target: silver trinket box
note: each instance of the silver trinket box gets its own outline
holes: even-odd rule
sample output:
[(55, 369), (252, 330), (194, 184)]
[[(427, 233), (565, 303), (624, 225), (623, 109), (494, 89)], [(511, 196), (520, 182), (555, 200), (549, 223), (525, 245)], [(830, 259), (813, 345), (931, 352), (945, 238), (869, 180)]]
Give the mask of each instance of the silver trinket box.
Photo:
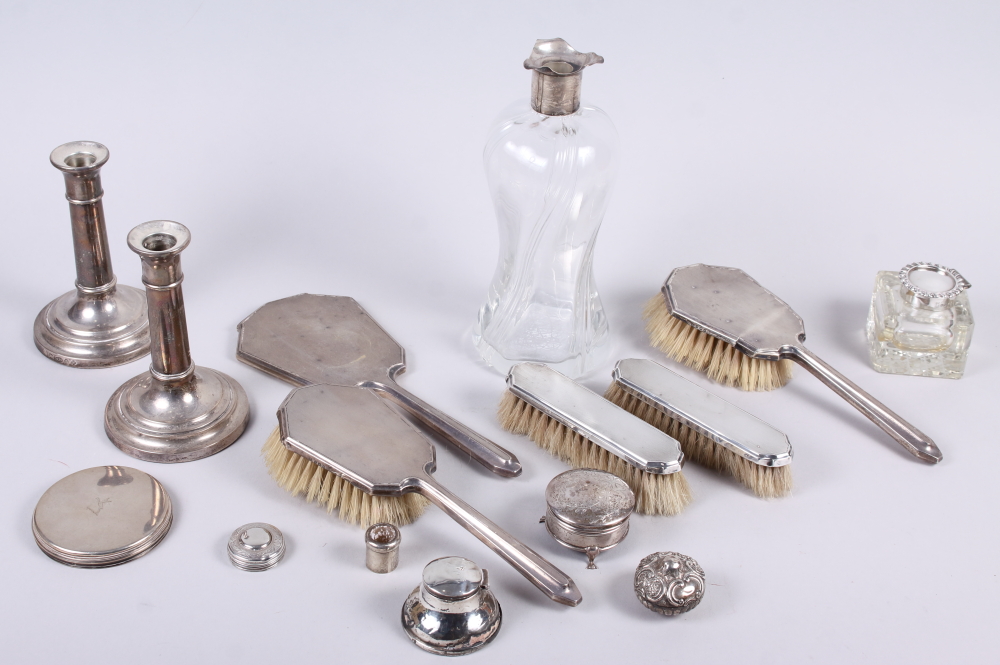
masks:
[(234, 566), (242, 570), (253, 572), (265, 571), (271, 569), (283, 558), (285, 551), (285, 545), (282, 532), (272, 525), (265, 523), (249, 523), (240, 527), (233, 532), (228, 543), (227, 552), (230, 560)]
[(102, 568), (126, 563), (146, 554), (164, 538), (172, 523), (172, 505), (169, 495), (155, 478), (133, 468), (121, 466), (102, 466), (79, 471), (64, 478), (53, 485), (43, 494), (35, 509), (32, 521), (32, 530), (37, 544), (47, 556), (68, 566), (86, 568)]
[(501, 626), (502, 612), (499, 603), (488, 587), (488, 571), (480, 568), (473, 561), (460, 557), (453, 556), (433, 560), (425, 566), (421, 585), (413, 590), (403, 605), (401, 619), (403, 628), (416, 646), (431, 653), (448, 656), (464, 655), (480, 649), (494, 639)]
[(551, 480), (546, 489), (547, 512), (541, 520), (555, 540), (566, 547), (586, 554), (588, 558), (587, 569), (597, 569), (594, 559), (599, 552), (612, 548), (620, 543), (628, 533), (630, 517), (635, 507), (635, 495), (624, 481), (613, 474), (595, 469), (574, 469), (560, 474)]
[(699, 564), (691, 557), (675, 552), (657, 552), (643, 558), (637, 568), (634, 579), (634, 590), (640, 602), (650, 610), (666, 616), (671, 616), (688, 612), (701, 602), (705, 591), (705, 573)]

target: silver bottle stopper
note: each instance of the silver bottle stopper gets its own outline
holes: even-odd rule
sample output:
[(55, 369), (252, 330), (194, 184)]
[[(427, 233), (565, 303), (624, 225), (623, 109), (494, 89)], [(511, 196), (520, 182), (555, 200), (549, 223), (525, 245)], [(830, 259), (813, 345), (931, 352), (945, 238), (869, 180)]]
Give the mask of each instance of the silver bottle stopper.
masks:
[(635, 507), (635, 495), (623, 480), (608, 472), (591, 469), (574, 469), (560, 474), (551, 480), (546, 489), (547, 514), (541, 519), (549, 533), (557, 542), (573, 550), (585, 553), (588, 558), (587, 569), (597, 569), (594, 560), (598, 553), (616, 546), (626, 537), (629, 527), (629, 519)]
[(47, 556), (68, 566), (86, 568), (110, 567), (131, 561), (146, 554), (165, 537), (172, 523), (172, 505), (169, 495), (156, 479), (136, 469), (122, 466), (102, 466), (76, 472), (55, 483), (42, 495), (33, 514), (32, 531), (37, 544)]
[(233, 532), (228, 542), (227, 551), (230, 560), (234, 566), (242, 570), (253, 572), (265, 571), (271, 569), (283, 558), (285, 551), (285, 544), (282, 532), (272, 525), (265, 523), (249, 523), (240, 527)]
[(150, 338), (145, 299), (142, 290), (118, 284), (111, 265), (102, 200), (103, 194), (100, 173), (109, 156), (109, 150), (102, 144), (88, 141), (75, 141), (57, 147), (50, 155), (51, 164), (63, 173), (69, 205), (77, 276), (76, 289), (57, 298), (43, 308), (34, 322), (34, 339), (36, 347), (49, 359), (71, 367), (84, 368), (110, 367), (133, 361), (149, 352)]
[(634, 580), (634, 590), (640, 602), (650, 610), (668, 616), (681, 614), (689, 611), (701, 603), (705, 590), (705, 572), (693, 558), (674, 552), (657, 552), (642, 559), (636, 570)]
[(488, 572), (466, 558), (453, 556), (432, 560), (423, 570), (422, 584), (413, 590), (404, 603), (401, 618), (403, 628), (416, 646), (435, 654), (449, 656), (463, 655), (480, 649), (495, 638), (502, 621), (501, 607), (488, 585)]
[(397, 567), (399, 559), (399, 548), (401, 540), (400, 530), (394, 525), (389, 523), (377, 523), (369, 527), (365, 533), (366, 553), (366, 567), (373, 572), (383, 574), (391, 572)]
[(170, 221), (152, 221), (135, 226), (128, 235), (128, 246), (141, 257), (152, 343), (150, 370), (127, 381), (110, 398), (105, 411), (105, 430), (112, 442), (129, 455), (146, 461), (174, 463), (197, 460), (214, 454), (229, 446), (242, 434), (249, 417), (249, 401), (241, 385), (222, 372), (195, 365), (191, 359), (181, 284), (183, 280), (179, 255), (190, 243), (190, 233), (184, 225)]
[(524, 61), (524, 67), (532, 71), (531, 105), (536, 112), (551, 116), (569, 115), (576, 112), (580, 106), (582, 75), (583, 69), (590, 65), (603, 63), (605, 58), (595, 53), (585, 53), (577, 51), (562, 38), (537, 40), (529, 57)]

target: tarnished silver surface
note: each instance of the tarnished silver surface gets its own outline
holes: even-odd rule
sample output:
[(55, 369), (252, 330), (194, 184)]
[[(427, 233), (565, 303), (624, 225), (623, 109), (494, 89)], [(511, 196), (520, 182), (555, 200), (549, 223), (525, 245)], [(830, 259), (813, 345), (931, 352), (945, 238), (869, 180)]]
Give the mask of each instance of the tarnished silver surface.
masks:
[(490, 548), (554, 601), (573, 606), (581, 602), (582, 596), (572, 579), (435, 481), (430, 475), (436, 469), (435, 450), (431, 442), (396, 414), (371, 390), (359, 387), (314, 385), (295, 389), (285, 400), (277, 412), (283, 446), (312, 462), (341, 476), (363, 491), (379, 496), (399, 496), (408, 492), (417, 492), (425, 496)]
[(366, 567), (373, 572), (383, 574), (391, 572), (397, 567), (399, 559), (399, 549), (401, 541), (401, 532), (395, 525), (388, 523), (376, 523), (369, 527), (365, 532), (366, 555)]
[(658, 474), (681, 472), (683, 457), (680, 445), (675, 439), (544, 364), (536, 363), (522, 363), (512, 367), (507, 376), (507, 386), (512, 393), (533, 407), (642, 471)]
[(50, 154), (50, 162), (63, 173), (70, 210), (77, 277), (75, 290), (62, 295), (45, 306), (35, 319), (33, 333), (36, 347), (49, 359), (71, 367), (96, 368), (116, 366), (135, 360), (149, 352), (150, 340), (144, 293), (138, 289), (118, 284), (112, 269), (102, 201), (103, 195), (100, 173), (109, 156), (109, 150), (99, 142), (75, 141), (58, 147)]
[[(958, 271), (938, 264), (923, 262), (914, 262), (903, 267), (898, 275), (904, 291), (902, 295), (905, 300), (916, 306), (921, 305), (935, 309), (943, 307), (965, 290), (973, 286)], [(944, 288), (928, 289), (916, 283), (920, 281), (921, 273), (925, 274), (929, 273), (940, 276), (944, 280), (934, 280), (943, 282)]]
[(703, 598), (706, 586), (704, 569), (692, 558), (675, 552), (657, 552), (642, 559), (636, 570), (634, 581), (634, 590), (640, 602), (650, 610), (668, 616), (681, 614), (689, 611), (698, 605)]
[(651, 360), (639, 359), (623, 359), (616, 364), (611, 377), (626, 392), (665, 413), (676, 420), (740, 456), (761, 466), (774, 467), (786, 465), (792, 461), (792, 448), (787, 435), (723, 399)]
[(557, 542), (571, 549), (588, 554), (588, 569), (597, 569), (594, 559), (598, 553), (616, 546), (626, 537), (629, 529), (629, 519), (635, 507), (635, 495), (625, 482), (611, 473), (592, 469), (574, 469), (560, 474), (551, 480), (546, 489), (547, 513), (542, 519), (548, 531)]
[(562, 38), (537, 40), (529, 57), (524, 63), (524, 67), (532, 71), (532, 82), (531, 101), (532, 107), (536, 112), (551, 116), (569, 115), (576, 112), (580, 107), (582, 72), (585, 67), (604, 62), (604, 58), (596, 53), (585, 53), (577, 51)]
[(404, 603), (401, 615), (402, 625), (408, 636), (418, 647), (434, 654), (449, 656), (465, 655), (481, 648), (494, 639), (502, 624), (502, 610), (488, 584), (488, 572), (470, 560), (460, 557), (444, 557), (430, 562), (424, 569), (421, 585), (414, 589)]
[(351, 297), (301, 294), (265, 304), (238, 325), (237, 359), (296, 386), (316, 384), (359, 386), (376, 390), (379, 395), (396, 403), (446, 440), (497, 475), (512, 477), (521, 474), (521, 465), (513, 454), (406, 391), (396, 383), (395, 377), (406, 370), (404, 349)]
[(79, 471), (58, 481), (43, 494), (34, 511), (32, 522), (32, 531), (37, 544), (48, 557), (72, 567), (99, 568), (123, 564), (146, 554), (164, 538), (172, 523), (172, 505), (169, 495), (156, 479), (136, 469), (122, 466), (102, 466)]
[(149, 309), (152, 345), (150, 369), (126, 382), (110, 398), (105, 411), (105, 430), (112, 442), (127, 454), (146, 461), (174, 463), (197, 460), (221, 451), (239, 438), (249, 420), (249, 402), (240, 384), (226, 374), (204, 367), (197, 367), (191, 360), (181, 284), (183, 280), (179, 256), (190, 241), (190, 232), (183, 225), (169, 221), (151, 221), (133, 228), (128, 237), (129, 247), (140, 256)]
[(673, 316), (698, 329), (732, 344), (740, 351), (753, 358), (768, 360), (790, 359), (800, 364), (876, 424), (913, 455), (926, 462), (936, 463), (942, 460), (941, 451), (931, 439), (875, 399), (803, 346), (805, 335), (803, 322), (791, 308), (740, 269), (696, 264), (672, 270), (662, 288), (668, 309)]
[(285, 551), (285, 543), (282, 532), (272, 525), (265, 523), (248, 523), (235, 530), (230, 537), (227, 547), (227, 554), (234, 566), (242, 570), (256, 572), (267, 570), (274, 567), (283, 558)]

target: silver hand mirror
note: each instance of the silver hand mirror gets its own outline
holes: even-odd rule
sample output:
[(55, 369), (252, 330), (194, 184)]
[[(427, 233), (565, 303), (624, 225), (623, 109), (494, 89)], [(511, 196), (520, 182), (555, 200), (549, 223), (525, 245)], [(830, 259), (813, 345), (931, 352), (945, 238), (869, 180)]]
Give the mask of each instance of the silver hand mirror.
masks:
[(876, 424), (913, 455), (924, 461), (935, 463), (942, 459), (941, 451), (931, 439), (875, 399), (803, 346), (805, 335), (803, 321), (789, 306), (741, 270), (733, 268), (696, 264), (674, 269), (662, 287), (668, 309), (672, 316), (728, 343), (751, 358), (766, 360), (790, 359), (801, 365)]
[(352, 297), (301, 294), (265, 304), (238, 325), (237, 359), (297, 386), (320, 384), (364, 387), (397, 404), (457, 448), (497, 475), (512, 477), (521, 474), (521, 465), (513, 454), (406, 391), (396, 383), (395, 377), (405, 371), (405, 351)]

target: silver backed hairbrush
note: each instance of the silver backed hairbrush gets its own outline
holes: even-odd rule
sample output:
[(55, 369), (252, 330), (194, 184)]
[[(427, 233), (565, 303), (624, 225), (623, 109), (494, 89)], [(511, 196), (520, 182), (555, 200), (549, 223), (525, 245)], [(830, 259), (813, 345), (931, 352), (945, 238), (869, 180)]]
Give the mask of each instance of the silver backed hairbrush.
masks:
[(786, 435), (763, 421), (653, 361), (641, 359), (626, 359), (618, 362), (612, 374), (613, 382), (605, 393), (606, 398), (678, 440), (687, 459), (699, 464), (733, 476), (756, 494), (764, 498), (780, 497), (789, 493), (792, 486), (790, 463), (792, 459), (792, 447)]
[(537, 444), (577, 468), (589, 468), (607, 471), (623, 479), (636, 495), (636, 509), (639, 513), (669, 515), (679, 513), (690, 500), (690, 490), (681, 470), (684, 456), (676, 440), (546, 365), (537, 363), (522, 363), (511, 368), (507, 378), (508, 388), (498, 409), (498, 417), (502, 426), (513, 433), (527, 435)]
[(695, 264), (674, 269), (662, 286), (662, 295), (648, 305), (645, 313), (652, 343), (669, 355), (723, 382), (749, 389), (768, 389), (782, 385), (789, 375), (782, 369), (776, 377), (762, 381), (759, 377), (761, 371), (773, 371), (788, 360), (800, 364), (876, 424), (913, 455), (926, 462), (941, 462), (942, 452), (931, 439), (878, 401), (803, 346), (805, 335), (803, 320), (785, 303), (740, 269)]
[(395, 498), (410, 494), (419, 494), (434, 503), (496, 553), (551, 599), (573, 607), (581, 602), (583, 596), (571, 578), (474, 509), (435, 480), (431, 475), (436, 468), (435, 446), (381, 400), (373, 390), (351, 386), (312, 385), (296, 389), (285, 400), (278, 411), (281, 444), (291, 457), (298, 457), (293, 466), (300, 468), (285, 488), (294, 490), (315, 480), (321, 484), (332, 484), (341, 495), (341, 511), (368, 498)]

